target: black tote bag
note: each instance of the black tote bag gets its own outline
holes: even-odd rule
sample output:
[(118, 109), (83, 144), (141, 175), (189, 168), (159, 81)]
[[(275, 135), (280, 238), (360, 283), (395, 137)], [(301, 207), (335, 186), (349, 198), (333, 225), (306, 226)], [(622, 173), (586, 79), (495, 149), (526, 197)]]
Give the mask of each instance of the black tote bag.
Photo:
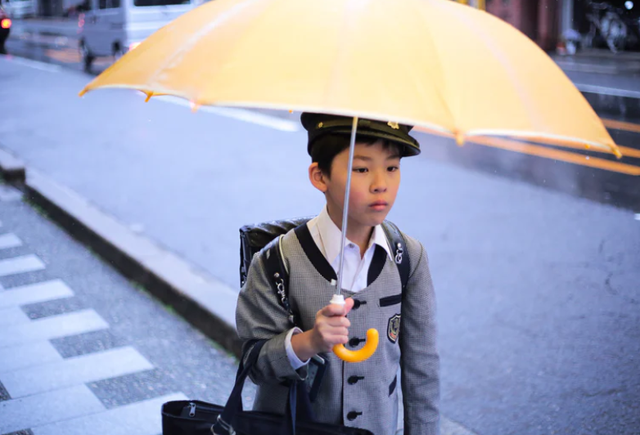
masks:
[[(309, 417), (309, 409), (304, 400), (299, 400), (298, 389), (303, 396), (306, 392), (304, 383), (292, 383), (289, 390), (289, 396), (285, 415), (255, 411), (244, 411), (242, 405), (242, 389), (249, 372), (256, 361), (264, 340), (254, 345), (244, 366), (240, 363), (233, 390), (225, 406), (217, 405), (195, 400), (189, 401), (171, 401), (162, 405), (162, 423), (163, 435), (323, 435), (373, 435), (370, 431), (362, 429), (330, 424), (313, 422)], [(296, 411), (300, 403), (301, 413)]]

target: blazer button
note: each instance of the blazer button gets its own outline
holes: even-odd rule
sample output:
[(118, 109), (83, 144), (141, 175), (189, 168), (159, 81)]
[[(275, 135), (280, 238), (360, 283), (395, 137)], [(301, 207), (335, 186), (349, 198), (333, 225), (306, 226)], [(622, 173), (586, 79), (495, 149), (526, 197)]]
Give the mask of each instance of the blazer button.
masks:
[(358, 309), (360, 307), (361, 303), (361, 301), (356, 299), (354, 299), (354, 302), (353, 309)]
[(348, 378), (347, 381), (350, 385), (354, 385), (355, 384), (360, 380), (364, 379), (364, 377), (362, 376), (352, 376)]
[(354, 337), (349, 340), (349, 344), (351, 347), (355, 347), (359, 345), (361, 341), (365, 341), (365, 340)]
[(349, 421), (353, 421), (354, 420), (360, 415), (362, 415), (362, 412), (361, 412), (352, 411), (347, 414), (347, 418)]

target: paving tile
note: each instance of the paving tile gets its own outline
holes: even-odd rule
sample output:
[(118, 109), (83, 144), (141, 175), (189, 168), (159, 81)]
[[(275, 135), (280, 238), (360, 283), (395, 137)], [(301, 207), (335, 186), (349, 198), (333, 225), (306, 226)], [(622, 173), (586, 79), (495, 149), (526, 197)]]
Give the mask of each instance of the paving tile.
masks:
[[(93, 413), (104, 411), (104, 407), (85, 385), (81, 385), (17, 399), (0, 402), (0, 434), (23, 430), (56, 422), (63, 421)], [(94, 434), (90, 431), (86, 433)]]
[(27, 255), (8, 259), (0, 260), (0, 276), (7, 276), (16, 274), (42, 270), (46, 268), (45, 264), (35, 255)]
[(131, 347), (123, 347), (86, 355), (65, 359), (61, 361), (30, 367), (0, 374), (0, 380), (13, 399), (66, 387), (124, 375), (141, 371), (153, 369), (153, 365), (136, 350)]
[(2, 373), (9, 372), (27, 367), (49, 363), (63, 360), (62, 356), (57, 351), (52, 344), (47, 341), (41, 341), (37, 342), (33, 342), (0, 348), (0, 381), (2, 377)]
[(0, 235), (0, 249), (5, 249), (18, 247), (22, 245), (22, 242), (15, 234), (11, 233), (6, 233), (8, 234), (4, 234)]
[(16, 307), (10, 307), (6, 308), (0, 308), (0, 327), (7, 325), (14, 325), (21, 324), (29, 322), (29, 318), (20, 308)]
[(108, 328), (109, 325), (93, 310), (82, 310), (82, 311), (54, 316), (32, 321), (26, 324), (9, 326), (5, 327), (0, 337), (0, 348), (18, 345), (18, 344), (45, 340)]
[(0, 292), (0, 308), (7, 307), (24, 305), (74, 296), (73, 292), (62, 280), (51, 280), (46, 282), (16, 287)]
[(117, 408), (100, 413), (38, 427), (32, 427), (33, 435), (88, 435), (155, 435), (161, 433), (161, 407), (163, 403), (173, 400), (188, 400), (182, 392), (173, 394)]
[(76, 311), (91, 308), (87, 304), (82, 302), (78, 297), (65, 297), (63, 298), (30, 304), (21, 306), (21, 310), (27, 315), (29, 319), (33, 320)]
[(89, 383), (87, 385), (106, 407), (110, 409), (140, 401), (154, 398), (160, 395), (168, 394), (181, 389), (181, 384), (159, 369), (154, 369)]
[(63, 358), (67, 358), (124, 346), (130, 344), (128, 337), (116, 336), (111, 329), (103, 329), (101, 330), (49, 340), (53, 346)]

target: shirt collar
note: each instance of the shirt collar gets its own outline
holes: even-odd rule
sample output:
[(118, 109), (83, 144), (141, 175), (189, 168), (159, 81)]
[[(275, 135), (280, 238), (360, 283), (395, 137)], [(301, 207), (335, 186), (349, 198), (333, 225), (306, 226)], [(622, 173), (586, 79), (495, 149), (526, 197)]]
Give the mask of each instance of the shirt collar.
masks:
[[(320, 214), (318, 215), (316, 224), (325, 252), (326, 257), (331, 265), (340, 255), (341, 240), (342, 234), (340, 230), (331, 219), (325, 206)], [(375, 244), (382, 247), (391, 259), (393, 258), (385, 233), (381, 225), (375, 225), (367, 250)], [(352, 243), (348, 238), (346, 243)]]

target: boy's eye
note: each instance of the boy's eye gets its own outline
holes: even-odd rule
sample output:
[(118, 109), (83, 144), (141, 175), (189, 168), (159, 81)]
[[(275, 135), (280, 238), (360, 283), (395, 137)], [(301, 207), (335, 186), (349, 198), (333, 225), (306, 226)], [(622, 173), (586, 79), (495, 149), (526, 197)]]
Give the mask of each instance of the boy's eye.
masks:
[(365, 173), (369, 171), (367, 170), (369, 169), (360, 167), (358, 168), (353, 168), (353, 171), (359, 173)]
[(386, 169), (390, 172), (394, 172), (400, 169), (399, 168), (398, 166), (391, 166)]

